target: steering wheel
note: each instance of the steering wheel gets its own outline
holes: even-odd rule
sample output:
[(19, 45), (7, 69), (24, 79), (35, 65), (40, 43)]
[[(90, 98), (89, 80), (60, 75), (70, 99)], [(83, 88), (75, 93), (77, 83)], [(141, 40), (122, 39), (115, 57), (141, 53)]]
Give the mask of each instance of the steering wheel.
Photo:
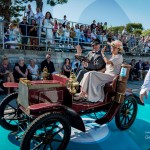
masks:
[(91, 61), (84, 56), (75, 55), (75, 58), (82, 62), (83, 61), (84, 61), (88, 63)]

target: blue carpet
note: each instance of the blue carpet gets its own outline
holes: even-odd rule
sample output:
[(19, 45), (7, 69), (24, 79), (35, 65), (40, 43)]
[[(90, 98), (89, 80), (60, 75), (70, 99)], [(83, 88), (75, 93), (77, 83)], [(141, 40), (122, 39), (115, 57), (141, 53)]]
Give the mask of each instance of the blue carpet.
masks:
[[(134, 123), (130, 129), (123, 131), (121, 131), (116, 127), (114, 119), (109, 123), (107, 125), (109, 129), (109, 134), (103, 139), (95, 142), (89, 143), (82, 143), (71, 141), (70, 142), (67, 148), (67, 150), (149, 150), (150, 148), (150, 94), (147, 101), (145, 98), (145, 106), (142, 106), (138, 105), (138, 114), (136, 119)], [(15, 135), (11, 134), (11, 132), (6, 130), (1, 127), (0, 128), (0, 150), (19, 150), (19, 145), (20, 143), (15, 139)], [(86, 117), (92, 117), (89, 115), (87, 116), (83, 116)]]

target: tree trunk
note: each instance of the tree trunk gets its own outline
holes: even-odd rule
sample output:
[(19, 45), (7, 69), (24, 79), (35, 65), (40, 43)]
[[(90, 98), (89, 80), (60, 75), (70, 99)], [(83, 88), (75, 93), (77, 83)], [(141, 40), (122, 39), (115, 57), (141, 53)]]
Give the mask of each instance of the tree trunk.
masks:
[(43, 4), (42, 0), (36, 0), (36, 5), (38, 9), (39, 7), (42, 12)]
[(7, 0), (6, 2), (5, 0), (5, 3), (0, 5), (0, 16), (4, 17), (5, 20), (10, 21), (10, 14), (11, 16), (9, 8), (11, 4), (11, 0)]

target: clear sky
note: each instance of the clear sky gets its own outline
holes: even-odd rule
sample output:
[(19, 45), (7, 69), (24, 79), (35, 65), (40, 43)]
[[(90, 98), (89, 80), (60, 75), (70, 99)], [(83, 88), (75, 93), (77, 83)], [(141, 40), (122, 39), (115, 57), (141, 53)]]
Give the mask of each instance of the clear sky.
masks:
[[(109, 25), (115, 26), (118, 25), (125, 25), (125, 24), (130, 22), (134, 22), (138, 23), (138, 22), (142, 23), (145, 29), (150, 28), (150, 21), (149, 17), (150, 11), (150, 0), (68, 0), (68, 4), (58, 5), (52, 8), (51, 6), (46, 4), (47, 0), (43, 0), (44, 4), (43, 13), (46, 14), (44, 13), (48, 10), (52, 12), (54, 18), (59, 18), (59, 19), (63, 18), (63, 14), (67, 15), (67, 19), (72, 21), (85, 23), (90, 24), (94, 18), (95, 20), (96, 18), (97, 22), (103, 22), (107, 21)], [(34, 11), (35, 9), (35, 2), (32, 2), (32, 5)]]

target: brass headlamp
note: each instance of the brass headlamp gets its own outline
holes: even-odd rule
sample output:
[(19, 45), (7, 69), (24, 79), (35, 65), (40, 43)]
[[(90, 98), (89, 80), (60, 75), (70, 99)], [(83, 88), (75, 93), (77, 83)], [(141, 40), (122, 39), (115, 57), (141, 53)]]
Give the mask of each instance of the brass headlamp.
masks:
[(76, 88), (77, 89), (79, 85), (79, 83), (76, 78), (75, 74), (72, 72), (70, 76), (69, 80), (67, 84), (67, 87), (69, 91), (71, 94), (75, 94), (77, 92)]

